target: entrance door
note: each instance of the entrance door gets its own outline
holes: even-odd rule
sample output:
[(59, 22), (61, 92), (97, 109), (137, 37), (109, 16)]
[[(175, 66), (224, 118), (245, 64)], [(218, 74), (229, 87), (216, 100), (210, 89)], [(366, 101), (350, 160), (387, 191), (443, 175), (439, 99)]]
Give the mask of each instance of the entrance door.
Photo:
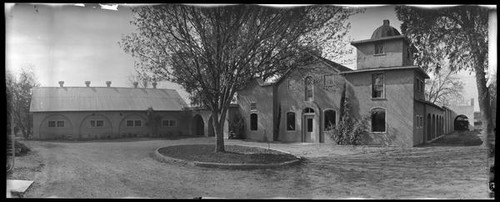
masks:
[(312, 142), (312, 138), (311, 138), (313, 134), (314, 128), (314, 116), (312, 115), (304, 115), (304, 121), (303, 126), (304, 129), (302, 141), (305, 142)]

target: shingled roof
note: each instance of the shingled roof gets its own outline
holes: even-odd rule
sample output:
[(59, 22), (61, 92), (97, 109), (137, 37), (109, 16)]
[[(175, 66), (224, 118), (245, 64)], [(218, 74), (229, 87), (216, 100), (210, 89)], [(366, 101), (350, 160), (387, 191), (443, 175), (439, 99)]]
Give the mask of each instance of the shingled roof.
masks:
[(176, 90), (170, 89), (157, 89), (135, 88), (113, 87), (36, 87), (32, 89), (32, 99), (30, 107), (30, 112), (43, 112), (66, 111), (144, 111), (151, 107), (154, 111), (179, 111), (188, 106), (186, 102), (182, 99)]

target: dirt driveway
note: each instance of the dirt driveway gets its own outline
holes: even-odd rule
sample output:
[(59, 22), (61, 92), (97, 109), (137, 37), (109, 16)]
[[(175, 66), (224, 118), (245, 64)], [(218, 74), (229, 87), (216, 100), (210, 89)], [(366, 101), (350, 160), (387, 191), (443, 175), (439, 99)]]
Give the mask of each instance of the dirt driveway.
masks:
[[(176, 140), (154, 139), (81, 142), (27, 141), (24, 143), (35, 150), (45, 165), (34, 177), (35, 183), (23, 197), (118, 198), (123, 197), (173, 198), (215, 197), (228, 198), (416, 198), (488, 198), (488, 176), (486, 162), (486, 150), (476, 146), (443, 146), (417, 147), (403, 150), (396, 148), (385, 149), (369, 147), (336, 146), (325, 144), (270, 144), (271, 148), (288, 151), (306, 157), (306, 161), (301, 165), (288, 168), (257, 170), (229, 170), (173, 165), (158, 162), (150, 157), (150, 153), (157, 147), (178, 144), (213, 143), (215, 139), (202, 137)], [(267, 144), (230, 140), (226, 144), (235, 144), (267, 147)]]

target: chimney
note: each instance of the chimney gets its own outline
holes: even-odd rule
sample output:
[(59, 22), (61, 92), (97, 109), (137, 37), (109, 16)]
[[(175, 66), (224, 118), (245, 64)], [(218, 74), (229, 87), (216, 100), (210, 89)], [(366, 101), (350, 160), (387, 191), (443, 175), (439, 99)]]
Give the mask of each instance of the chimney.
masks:
[(63, 88), (64, 81), (60, 81), (58, 82), (61, 88), (62, 86)]
[(385, 26), (389, 26), (389, 20), (385, 19), (387, 20), (383, 20), (383, 25)]
[(474, 98), (471, 98), (471, 106), (474, 106)]
[(111, 83), (111, 81), (106, 81), (107, 87), (110, 87)]
[(134, 87), (137, 88), (138, 86), (138, 82), (133, 82)]
[(86, 87), (89, 87), (91, 82), (89, 81), (85, 81)]
[(152, 85), (154, 89), (156, 89), (157, 83), (158, 82), (153, 82)]

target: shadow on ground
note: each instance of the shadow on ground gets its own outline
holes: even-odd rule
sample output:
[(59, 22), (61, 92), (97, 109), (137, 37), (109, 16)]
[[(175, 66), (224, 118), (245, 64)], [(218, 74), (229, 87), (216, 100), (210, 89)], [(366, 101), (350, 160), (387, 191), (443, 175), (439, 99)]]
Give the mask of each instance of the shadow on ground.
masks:
[(476, 131), (455, 131), (451, 133), (450, 133), (431, 143), (422, 145), (419, 147), (424, 147), (443, 146), (478, 146), (482, 144), (483, 142), (480, 137), (480, 133)]

